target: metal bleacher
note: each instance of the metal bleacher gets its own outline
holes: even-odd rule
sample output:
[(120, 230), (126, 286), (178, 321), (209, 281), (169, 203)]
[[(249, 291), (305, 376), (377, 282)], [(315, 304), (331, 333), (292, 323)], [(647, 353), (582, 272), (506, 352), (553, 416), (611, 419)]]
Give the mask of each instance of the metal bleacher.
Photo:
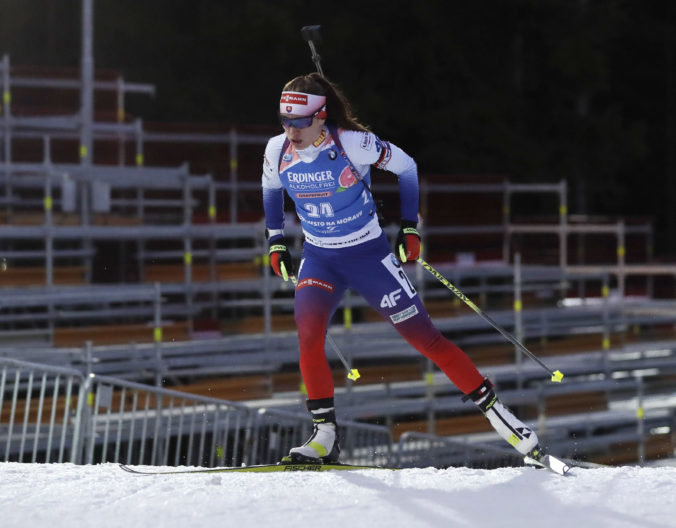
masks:
[[(3, 97), (0, 127), (0, 446), (7, 459), (223, 464), (273, 460), (287, 444), (272, 445), (270, 438), (298, 441), (309, 425), (301, 411), (304, 394), (297, 368), (298, 344), (294, 328), (292, 288), (269, 273), (259, 200), (259, 157), (268, 136), (232, 128), (218, 133), (152, 131), (124, 112), (125, 93), (153, 94), (155, 87), (94, 78), (93, 61), (84, 60), (80, 80), (16, 74), (6, 54), (0, 63)], [(674, 456), (676, 356), (675, 265), (652, 263), (650, 224), (569, 215), (566, 184), (515, 184), (504, 178), (421, 176), (422, 231), (427, 260), (542, 359), (567, 374), (563, 384), (550, 384), (544, 371), (519, 353), (418, 265), (405, 268), (441, 331), (464, 349), (496, 385), (504, 402), (519, 411), (555, 453), (592, 462), (622, 463)], [(356, 384), (348, 380), (332, 350), (326, 350), (335, 371), (338, 415), (345, 427), (346, 452), (352, 461), (415, 465), (515, 463), (483, 419), (438, 370), (403, 341), (389, 324), (380, 321), (357, 293), (348, 292), (328, 332), (363, 377)], [(31, 106), (14, 104), (14, 93), (27, 88), (81, 91), (81, 106), (68, 114), (30, 116)], [(147, 165), (148, 158), (174, 159), (185, 144), (221, 145), (229, 163), (206, 173), (194, 174), (188, 161), (173, 167)], [(514, 210), (514, 197), (521, 195), (552, 202), (551, 214), (545, 222)], [(193, 439), (193, 429), (171, 429), (177, 415), (198, 421), (201, 447), (169, 450), (177, 439)], [(93, 113), (94, 90), (116, 93), (116, 107)], [(76, 428), (52, 418), (47, 437), (42, 410), (56, 416), (76, 412)], [(302, 239), (299, 226), (290, 219), (287, 231), (298, 257)], [(379, 196), (397, 193), (397, 186), (377, 179), (372, 187)], [(64, 378), (79, 395), (75, 408), (63, 394)], [(463, 204), (452, 214), (435, 201)], [(223, 446), (234, 441), (248, 444), (248, 451)], [(62, 442), (59, 454), (51, 443), (58, 433)], [(392, 239), (398, 228), (391, 223), (384, 228)], [(219, 428), (230, 419), (238, 422), (233, 428)], [(179, 398), (191, 399), (174, 413)], [(462, 216), (465, 209), (485, 213)]]

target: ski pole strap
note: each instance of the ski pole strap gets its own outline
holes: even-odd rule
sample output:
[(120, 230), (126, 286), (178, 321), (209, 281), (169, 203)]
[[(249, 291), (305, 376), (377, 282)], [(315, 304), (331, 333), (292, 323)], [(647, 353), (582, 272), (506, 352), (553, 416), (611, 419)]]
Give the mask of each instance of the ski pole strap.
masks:
[(287, 251), (287, 247), (285, 245), (281, 244), (276, 244), (269, 247), (269, 254), (271, 254), (275, 252), (278, 252)]
[(292, 271), (292, 264), (288, 250), (285, 244), (276, 243), (271, 245), (269, 249), (270, 264), (277, 275), (281, 276), (286, 281), (288, 281), (289, 277), (288, 271)]

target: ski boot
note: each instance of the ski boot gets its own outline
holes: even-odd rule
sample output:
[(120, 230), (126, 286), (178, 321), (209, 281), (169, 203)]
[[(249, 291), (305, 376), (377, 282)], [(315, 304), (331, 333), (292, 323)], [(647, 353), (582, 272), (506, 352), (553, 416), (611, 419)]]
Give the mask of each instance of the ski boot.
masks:
[(486, 378), (477, 389), (462, 397), (463, 401), (472, 400), (484, 414), (498, 434), (524, 456), (541, 452), (538, 443), (538, 436), (521, 421), (499, 401), (493, 390), (493, 384)]
[(482, 411), (498, 434), (524, 456), (524, 465), (540, 468), (545, 468), (560, 475), (566, 475), (570, 469), (569, 464), (565, 461), (548, 454), (539, 446), (537, 434), (520, 421), (512, 412), (502, 405), (495, 394), (491, 382), (487, 379), (474, 391), (463, 397), (463, 401), (472, 400)]
[(316, 400), (307, 400), (307, 407), (313, 416), (314, 430), (309, 439), (301, 446), (292, 448), (288, 456), (282, 458), (282, 463), (309, 464), (337, 463), (340, 453), (337, 432), (337, 428), (333, 398), (325, 398)]

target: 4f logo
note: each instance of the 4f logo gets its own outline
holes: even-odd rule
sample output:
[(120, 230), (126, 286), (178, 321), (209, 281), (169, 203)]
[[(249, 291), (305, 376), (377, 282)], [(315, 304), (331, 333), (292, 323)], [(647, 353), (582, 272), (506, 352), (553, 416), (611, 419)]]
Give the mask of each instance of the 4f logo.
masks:
[(401, 294), (402, 290), (401, 288), (393, 291), (388, 294), (386, 294), (382, 297), (380, 305), (381, 308), (392, 308), (397, 305), (397, 301), (401, 298)]

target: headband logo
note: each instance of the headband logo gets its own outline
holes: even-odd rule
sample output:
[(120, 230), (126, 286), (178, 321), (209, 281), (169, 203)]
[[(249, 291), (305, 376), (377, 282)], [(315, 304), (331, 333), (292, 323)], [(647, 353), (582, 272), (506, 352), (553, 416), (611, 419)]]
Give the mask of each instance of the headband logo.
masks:
[[(324, 107), (326, 103), (326, 97), (318, 95), (299, 92), (286, 91), (281, 94), (279, 109), (280, 113), (295, 114), (306, 116), (312, 115), (316, 112)], [(327, 116), (320, 116), (321, 119)]]
[(306, 94), (294, 93), (290, 93), (286, 92), (282, 94), (280, 103), (285, 103), (305, 105), (309, 104), (308, 103), (308, 98)]

